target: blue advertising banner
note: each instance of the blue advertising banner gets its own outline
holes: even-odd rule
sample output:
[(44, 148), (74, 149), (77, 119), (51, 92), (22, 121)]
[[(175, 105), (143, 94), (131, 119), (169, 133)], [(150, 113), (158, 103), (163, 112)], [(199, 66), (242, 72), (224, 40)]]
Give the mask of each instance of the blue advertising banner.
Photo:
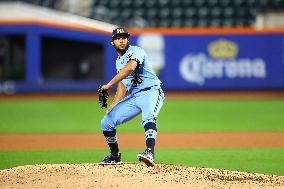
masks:
[[(284, 41), (284, 36), (279, 34), (259, 34), (253, 35), (249, 34), (245, 35), (170, 35), (159, 36), (150, 34), (144, 34), (134, 39), (135, 43), (144, 47), (146, 51), (148, 50), (150, 58), (155, 66), (157, 59), (160, 63), (159, 76), (163, 82), (164, 88), (172, 90), (188, 90), (196, 89), (201, 90), (206, 89), (210, 90), (229, 89), (284, 89), (284, 51), (283, 47)], [(146, 44), (149, 43), (160, 43), (158, 44)], [(163, 59), (158, 57), (163, 55)]]
[[(147, 53), (153, 65), (155, 71), (163, 83), (163, 88), (167, 90), (249, 90), (284, 89), (284, 32), (272, 33), (258, 33), (256, 32), (236, 34), (227, 33), (223, 34), (209, 33), (205, 34), (175, 34), (145, 33), (131, 36), (130, 40), (131, 44), (141, 46)], [(117, 55), (113, 47), (110, 43), (111, 39), (109, 34), (105, 34), (93, 32), (85, 32), (46, 26), (29, 26), (21, 25), (10, 26), (0, 26), (0, 35), (13, 35), (20, 34), (25, 36), (26, 55), (25, 60), (25, 79), (21, 81), (0, 81), (0, 93), (31, 92), (43, 92), (96, 91), (99, 85), (107, 82), (116, 74), (115, 63)], [(100, 79), (76, 80), (72, 80), (48, 81), (42, 80), (42, 37), (52, 37), (62, 39), (98, 44), (102, 46), (103, 75)]]

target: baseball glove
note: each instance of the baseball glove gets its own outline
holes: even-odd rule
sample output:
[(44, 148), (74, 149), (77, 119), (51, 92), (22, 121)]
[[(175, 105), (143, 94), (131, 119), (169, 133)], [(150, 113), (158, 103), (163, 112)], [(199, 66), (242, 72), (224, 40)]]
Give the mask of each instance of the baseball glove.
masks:
[(109, 96), (108, 91), (103, 89), (102, 88), (103, 85), (100, 85), (98, 90), (99, 102), (100, 105), (102, 109), (105, 108), (107, 108), (107, 100)]

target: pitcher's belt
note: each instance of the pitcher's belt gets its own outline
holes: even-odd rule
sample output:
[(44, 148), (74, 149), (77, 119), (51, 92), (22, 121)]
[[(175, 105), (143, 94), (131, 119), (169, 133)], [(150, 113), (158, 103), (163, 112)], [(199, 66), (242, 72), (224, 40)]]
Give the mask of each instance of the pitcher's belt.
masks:
[[(151, 89), (152, 87), (159, 86), (157, 85), (153, 85), (155, 86), (147, 87), (145, 88), (140, 90), (133, 94), (136, 94), (143, 91), (147, 91)], [(159, 90), (159, 93), (161, 93), (161, 87)]]

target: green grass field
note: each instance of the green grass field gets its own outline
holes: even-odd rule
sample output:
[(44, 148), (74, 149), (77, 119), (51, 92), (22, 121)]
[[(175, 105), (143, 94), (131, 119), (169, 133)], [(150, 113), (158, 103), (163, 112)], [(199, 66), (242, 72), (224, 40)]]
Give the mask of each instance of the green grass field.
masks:
[[(195, 131), (199, 132), (214, 131), (284, 131), (284, 101), (280, 100), (227, 100), (223, 101), (219, 100), (204, 100), (200, 101), (184, 100), (167, 100), (158, 118), (158, 122), (159, 132), (182, 132)], [(44, 101), (34, 100), (29, 101), (0, 101), (0, 133), (49, 133), (72, 132), (101, 132), (100, 125), (100, 121), (104, 114), (104, 110), (100, 109), (96, 101), (86, 100), (68, 100), (54, 101), (48, 100)], [(141, 119), (139, 115), (137, 118), (125, 124), (118, 127), (119, 131), (128, 131), (139, 132), (143, 130), (140, 125)]]
[[(260, 173), (279, 175), (284, 175), (284, 148), (266, 149), (229, 149), (226, 148), (222, 149), (156, 149), (156, 162), (166, 164), (185, 165), (195, 167), (200, 167), (215, 168)], [(55, 164), (53, 163), (61, 164), (90, 163), (96, 163), (102, 160), (102, 158), (109, 152), (106, 150), (47, 150), (43, 151), (0, 151), (0, 157), (1, 161), (0, 165), (0, 169), (5, 169), (21, 165), (40, 164)], [(136, 157), (137, 153), (141, 152), (141, 149), (122, 149), (122, 157), (124, 162), (133, 162), (137, 163), (138, 161)]]
[[(184, 132), (231, 131), (284, 131), (284, 100), (166, 100), (165, 104), (158, 118), (158, 124), (159, 132)], [(23, 101), (18, 100), (14, 101), (0, 101), (0, 133), (35, 133), (100, 132), (100, 120), (104, 113), (98, 106), (97, 101), (87, 100), (29, 100)], [(207, 167), (254, 172), (280, 175), (284, 175), (284, 148), (273, 148), (249, 149), (245, 148), (219, 149), (207, 149), (157, 149), (156, 161), (159, 163), (186, 165), (198, 167)], [(107, 150), (57, 150), (35, 151), (14, 151), (0, 151), (0, 169), (8, 168), (20, 165), (51, 163), (91, 163), (100, 161), (107, 152)], [(140, 117), (139, 117), (118, 128), (118, 132), (143, 132), (140, 123)], [(122, 149), (123, 155), (123, 160), (127, 162), (137, 162), (136, 155), (142, 149)]]

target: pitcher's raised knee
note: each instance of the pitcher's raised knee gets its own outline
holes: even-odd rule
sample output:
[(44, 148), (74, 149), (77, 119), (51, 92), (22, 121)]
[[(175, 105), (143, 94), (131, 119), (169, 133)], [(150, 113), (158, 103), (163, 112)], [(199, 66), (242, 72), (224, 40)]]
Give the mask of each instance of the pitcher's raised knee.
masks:
[(101, 121), (101, 129), (104, 131), (113, 131), (115, 129), (115, 125), (110, 117), (106, 114)]

